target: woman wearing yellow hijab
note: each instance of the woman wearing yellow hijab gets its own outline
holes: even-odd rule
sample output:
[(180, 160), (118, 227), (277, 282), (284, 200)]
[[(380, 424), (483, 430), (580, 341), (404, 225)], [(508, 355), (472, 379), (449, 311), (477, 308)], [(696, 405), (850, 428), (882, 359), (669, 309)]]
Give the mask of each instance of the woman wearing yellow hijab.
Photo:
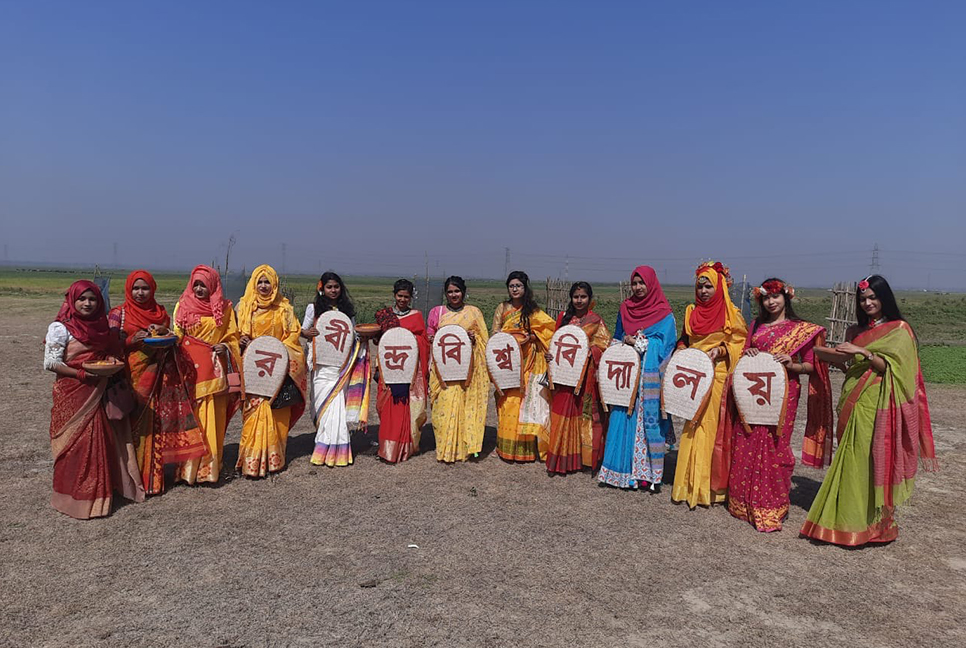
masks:
[(731, 280), (728, 269), (719, 262), (709, 262), (696, 268), (695, 303), (687, 307), (684, 319), (684, 330), (677, 348), (692, 347), (707, 353), (715, 367), (715, 377), (707, 404), (694, 420), (687, 422), (682, 433), (677, 460), (671, 501), (679, 502), (686, 501), (691, 508), (725, 502), (726, 492), (711, 491), (711, 468), (724, 386), (728, 375), (741, 355), (747, 332), (747, 327), (738, 309), (732, 304), (728, 290)]
[(263, 477), (284, 467), (288, 432), (304, 412), (306, 383), (304, 352), (299, 341), (301, 327), (287, 298), (279, 294), (279, 277), (270, 265), (261, 265), (254, 269), (237, 309), (237, 317), (243, 350), (253, 339), (262, 336), (274, 337), (284, 343), (289, 353), (289, 374), (274, 402), (259, 396), (250, 396), (246, 399), (243, 412), (243, 426), (236, 469), (250, 477)]

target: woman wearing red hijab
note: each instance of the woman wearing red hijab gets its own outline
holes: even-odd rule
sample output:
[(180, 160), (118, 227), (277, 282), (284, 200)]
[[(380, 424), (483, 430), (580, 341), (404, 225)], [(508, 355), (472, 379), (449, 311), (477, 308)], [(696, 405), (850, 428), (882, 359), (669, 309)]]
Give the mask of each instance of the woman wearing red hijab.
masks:
[(660, 385), (665, 362), (674, 350), (677, 324), (653, 267), (639, 266), (631, 275), (631, 296), (622, 302), (616, 323), (614, 342), (634, 346), (641, 356), (641, 369), (639, 390), (632, 410), (618, 406), (613, 407), (610, 415), (603, 463), (598, 476), (600, 482), (622, 488), (637, 488), (641, 485), (648, 486), (652, 492), (659, 492), (663, 477), (664, 457), (668, 437), (674, 437), (670, 419), (662, 416), (660, 404)]
[(138, 473), (127, 415), (110, 420), (103, 399), (109, 383), (118, 379), (93, 375), (83, 369), (84, 363), (115, 358), (121, 353), (119, 341), (109, 328), (103, 298), (97, 286), (89, 281), (78, 281), (71, 285), (55, 322), (49, 325), (45, 341), (44, 368), (57, 374), (53, 389), (50, 432), (54, 463), (52, 506), (60, 512), (79, 519), (107, 516), (111, 510), (113, 493), (117, 492), (127, 499), (143, 501), (144, 493)]
[(171, 322), (166, 309), (155, 301), (156, 283), (152, 275), (144, 270), (136, 270), (128, 276), (125, 286), (125, 302), (111, 310), (108, 319), (111, 329), (117, 331), (123, 343), (127, 374), (133, 387), (137, 403), (131, 418), (139, 468), (146, 495), (162, 493), (165, 489), (163, 470), (165, 464), (178, 463), (203, 456), (208, 451), (193, 412), (193, 400), (176, 361), (177, 348), (171, 347), (152, 347), (144, 344), (144, 339), (152, 335), (168, 335)]
[(239, 348), (240, 336), (232, 303), (224, 298), (218, 272), (209, 266), (199, 265), (192, 272), (188, 283), (174, 311), (174, 330), (180, 341), (179, 348), (187, 362), (183, 363), (183, 369), (192, 385), (196, 416), (207, 445), (207, 453), (202, 457), (187, 460), (180, 464), (176, 479), (192, 484), (199, 482), (217, 483), (221, 472), (224, 439), (228, 423), (240, 404), (240, 384), (230, 382), (231, 377), (238, 378), (241, 366)]
[(728, 269), (719, 262), (710, 262), (697, 268), (695, 275), (695, 303), (688, 306), (685, 315), (684, 331), (678, 344), (679, 348), (692, 347), (707, 353), (715, 367), (715, 376), (707, 403), (694, 420), (687, 422), (683, 430), (677, 458), (674, 485), (672, 491), (672, 501), (679, 502), (686, 501), (690, 508), (700, 505), (707, 506), (725, 501), (726, 491), (712, 489), (712, 461), (724, 387), (728, 374), (734, 367), (742, 352), (747, 334), (747, 326), (740, 313), (732, 304), (728, 290), (731, 280)]

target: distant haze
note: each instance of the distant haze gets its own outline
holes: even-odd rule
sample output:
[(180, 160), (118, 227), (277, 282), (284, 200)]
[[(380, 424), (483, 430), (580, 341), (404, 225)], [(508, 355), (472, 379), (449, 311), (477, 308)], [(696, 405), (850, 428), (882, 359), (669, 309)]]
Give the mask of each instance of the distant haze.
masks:
[(0, 27), (0, 233), (5, 261), (180, 269), (224, 259), (230, 235), (237, 237), (230, 264), (240, 267), (266, 262), (289, 272), (400, 275), (502, 276), (506, 262), (534, 276), (611, 281), (627, 277), (635, 265), (651, 264), (673, 284), (689, 281), (698, 260), (717, 258), (754, 282), (776, 274), (802, 286), (863, 278), (874, 264), (898, 287), (963, 290), (966, 285), (966, 3), (710, 3), (503, 1), (471, 2), (5, 2)]

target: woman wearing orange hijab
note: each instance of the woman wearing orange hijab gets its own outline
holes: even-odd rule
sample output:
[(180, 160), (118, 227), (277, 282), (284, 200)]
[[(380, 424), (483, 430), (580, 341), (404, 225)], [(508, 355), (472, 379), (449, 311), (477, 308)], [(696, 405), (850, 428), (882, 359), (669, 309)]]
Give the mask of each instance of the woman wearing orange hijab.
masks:
[(747, 327), (738, 309), (732, 304), (728, 290), (731, 280), (728, 269), (719, 262), (709, 262), (697, 268), (695, 284), (695, 303), (688, 306), (685, 313), (684, 329), (677, 348), (693, 347), (706, 353), (715, 365), (715, 376), (707, 404), (694, 420), (687, 422), (682, 432), (678, 453), (671, 501), (680, 502), (686, 501), (690, 508), (725, 502), (726, 491), (713, 492), (711, 484), (711, 467), (724, 387), (727, 377), (742, 353), (747, 332)]
[(108, 320), (111, 328), (122, 337), (127, 374), (135, 393), (136, 406), (131, 418), (138, 464), (146, 494), (151, 495), (164, 492), (164, 465), (199, 458), (207, 452), (205, 442), (193, 412), (193, 401), (176, 360), (178, 350), (174, 347), (153, 347), (145, 345), (144, 340), (151, 335), (168, 335), (171, 323), (167, 310), (155, 301), (156, 281), (146, 270), (136, 270), (128, 276), (125, 286), (125, 302), (111, 311)]
[(176, 479), (192, 484), (199, 482), (217, 483), (221, 470), (224, 440), (228, 423), (239, 405), (240, 388), (230, 378), (237, 378), (240, 369), (239, 334), (231, 302), (224, 298), (218, 272), (209, 266), (199, 265), (192, 272), (188, 283), (174, 311), (174, 330), (180, 341), (179, 347), (187, 361), (184, 367), (191, 375), (196, 415), (209, 450), (203, 457), (189, 460), (180, 465)]

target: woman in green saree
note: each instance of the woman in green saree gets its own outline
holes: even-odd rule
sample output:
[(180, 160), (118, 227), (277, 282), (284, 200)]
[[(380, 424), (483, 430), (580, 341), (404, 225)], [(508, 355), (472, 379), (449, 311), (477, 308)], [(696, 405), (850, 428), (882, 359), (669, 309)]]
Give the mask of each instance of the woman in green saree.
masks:
[[(858, 283), (856, 298), (857, 325), (850, 328), (838, 350), (855, 356), (847, 371), (838, 407), (838, 448), (801, 531), (803, 537), (846, 546), (895, 541), (898, 533), (893, 511), (911, 496), (920, 458), (926, 471), (937, 468), (928, 406), (919, 362), (917, 340), (912, 329), (899, 312), (892, 289), (882, 276), (873, 275)], [(817, 444), (814, 456), (803, 452), (803, 462), (819, 467), (828, 463), (831, 443)]]

